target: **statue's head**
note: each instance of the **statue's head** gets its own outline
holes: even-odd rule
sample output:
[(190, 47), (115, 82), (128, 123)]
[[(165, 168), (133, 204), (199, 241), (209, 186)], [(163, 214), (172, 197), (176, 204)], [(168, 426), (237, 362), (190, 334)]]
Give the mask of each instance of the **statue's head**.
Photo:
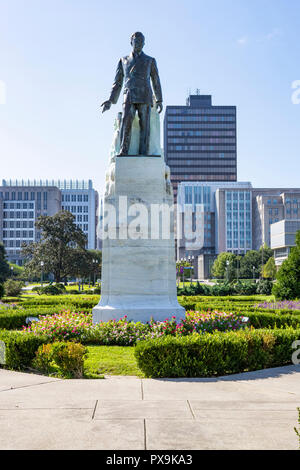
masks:
[(143, 48), (145, 43), (145, 39), (144, 35), (140, 32), (136, 32), (131, 35), (131, 44), (133, 48), (134, 52), (140, 53), (141, 52)]

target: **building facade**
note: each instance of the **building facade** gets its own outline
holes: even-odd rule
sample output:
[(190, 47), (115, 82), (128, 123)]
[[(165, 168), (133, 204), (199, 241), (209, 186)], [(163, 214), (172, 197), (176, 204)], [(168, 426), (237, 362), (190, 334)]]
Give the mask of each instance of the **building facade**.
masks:
[(87, 237), (87, 249), (96, 249), (96, 230), (98, 222), (98, 193), (93, 189), (92, 181), (61, 181), (47, 180), (21, 181), (3, 180), (0, 189), (0, 240), (4, 243), (8, 260), (17, 264), (22, 264), (21, 248), (22, 242), (31, 243), (40, 240), (41, 234), (35, 227), (35, 223), (39, 216), (43, 215), (52, 216), (62, 210), (68, 210), (74, 215), (77, 226), (81, 228)]
[(291, 249), (295, 244), (296, 233), (300, 230), (300, 220), (285, 219), (278, 222), (271, 224), (271, 247), (274, 252), (275, 264), (277, 268), (286, 260), (289, 254)]
[(252, 192), (253, 220), (253, 249), (259, 249), (264, 243), (271, 247), (271, 225), (285, 219), (289, 220), (293, 219), (297, 220), (300, 219), (300, 188), (255, 188)]
[(190, 183), (179, 183), (178, 188), (177, 213), (178, 228), (177, 249), (177, 259), (186, 258), (193, 255), (196, 260), (195, 275), (200, 278), (207, 278), (213, 261), (220, 252), (227, 251), (239, 254), (244, 254), (252, 248), (252, 206), (251, 201), (252, 185), (248, 182), (219, 183), (197, 182)]
[(177, 199), (177, 187), (180, 182), (189, 182), (204, 181), (208, 182), (219, 181), (237, 181), (237, 175), (236, 115), (236, 106), (212, 106), (212, 95), (190, 95), (185, 106), (167, 106), (164, 121), (164, 148), (165, 160), (171, 171), (171, 181), (173, 186), (175, 203)]
[(23, 242), (30, 243), (35, 242), (40, 240), (41, 235), (40, 231), (35, 228), (35, 221), (42, 215), (46, 215), (51, 216), (61, 210), (61, 191), (56, 187), (50, 186), (46, 188), (43, 186), (29, 186), (19, 185), (18, 182), (8, 182), (3, 180), (0, 190), (0, 239), (3, 243), (5, 247), (8, 260), (16, 264), (22, 265), (21, 247)]

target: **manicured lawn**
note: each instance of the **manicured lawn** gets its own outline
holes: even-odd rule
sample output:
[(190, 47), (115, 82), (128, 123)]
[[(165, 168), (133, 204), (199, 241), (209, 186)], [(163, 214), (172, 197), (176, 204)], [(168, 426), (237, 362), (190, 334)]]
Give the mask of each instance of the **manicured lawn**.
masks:
[(85, 376), (88, 378), (94, 378), (105, 375), (116, 375), (143, 376), (142, 371), (138, 368), (134, 353), (134, 347), (110, 346), (88, 346), (88, 355), (85, 361)]

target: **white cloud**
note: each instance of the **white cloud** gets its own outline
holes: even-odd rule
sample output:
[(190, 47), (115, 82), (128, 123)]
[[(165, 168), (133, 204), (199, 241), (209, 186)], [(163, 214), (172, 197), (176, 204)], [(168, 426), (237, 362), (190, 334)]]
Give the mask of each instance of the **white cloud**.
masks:
[(245, 35), (244, 37), (239, 38), (237, 41), (238, 44), (242, 46), (243, 46), (248, 43), (248, 39)]

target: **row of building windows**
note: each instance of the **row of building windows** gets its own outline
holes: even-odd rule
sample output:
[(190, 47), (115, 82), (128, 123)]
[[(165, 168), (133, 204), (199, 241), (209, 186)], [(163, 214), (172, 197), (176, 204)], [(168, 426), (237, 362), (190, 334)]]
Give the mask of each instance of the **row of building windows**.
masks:
[(228, 202), (226, 203), (226, 207), (227, 211), (231, 211), (232, 209), (235, 211), (240, 210), (246, 208), (246, 210), (250, 211), (250, 203), (249, 201), (245, 202), (240, 200), (238, 204), (237, 200), (236, 202)]
[(62, 206), (62, 210), (68, 211), (74, 213), (78, 212), (79, 213), (85, 212), (86, 214), (88, 211), (88, 206)]
[(218, 160), (221, 158), (236, 160), (236, 155), (235, 153), (227, 152), (216, 153), (216, 152), (207, 153), (203, 153), (195, 152), (191, 151), (191, 152), (182, 153), (176, 152), (178, 153), (168, 153), (167, 163), (168, 161), (169, 163), (171, 159), (175, 159), (179, 161), (185, 162), (186, 159), (203, 159), (205, 158), (211, 160), (215, 159)]
[(249, 211), (244, 212), (244, 211), (240, 210), (242, 211), (230, 211), (226, 212), (226, 220), (229, 221), (238, 221), (240, 217), (240, 219), (251, 221), (251, 212)]
[(227, 123), (222, 123), (179, 123), (168, 123), (167, 126), (168, 129), (188, 129), (192, 130), (201, 128), (201, 130), (210, 130), (208, 129), (215, 130), (215, 129), (222, 130), (230, 130), (235, 131), (235, 125), (234, 127), (232, 123)]
[(227, 222), (227, 230), (235, 230), (237, 231), (238, 229), (243, 230), (246, 228), (246, 230), (250, 230), (251, 228), (251, 221), (249, 220), (244, 220), (243, 215), (242, 218), (240, 216), (240, 220), (237, 220), (232, 222), (232, 220), (228, 221)]
[(220, 160), (212, 159), (196, 158), (192, 158), (194, 159), (186, 159), (182, 161), (181, 160), (171, 159), (168, 160), (168, 164), (172, 165), (172, 172), (174, 168), (191, 166), (200, 167), (209, 166), (213, 167), (218, 166), (234, 167), (235, 169), (235, 160), (226, 158)]
[[(195, 177), (197, 177), (197, 181), (214, 181), (212, 182), (221, 181), (236, 181), (236, 173), (231, 175), (229, 174), (212, 175), (212, 174), (205, 175), (203, 173), (196, 175), (194, 174), (190, 175), (180, 174), (180, 176), (175, 175), (171, 174), (171, 181), (177, 184), (180, 182), (185, 182), (195, 181)], [(176, 188), (173, 189), (176, 190)]]
[(222, 116), (218, 115), (192, 116), (185, 116), (180, 115), (176, 116), (168, 116), (168, 123), (175, 122), (197, 122), (201, 123), (202, 122), (234, 122), (235, 120), (235, 115)]
[(181, 114), (185, 115), (198, 114), (214, 114), (212, 115), (219, 114), (229, 114), (231, 115), (235, 113), (235, 107), (219, 107), (215, 106), (213, 107), (189, 108), (185, 107), (172, 108), (168, 107), (167, 112), (168, 115), (172, 115)]
[(168, 143), (169, 145), (174, 144), (200, 144), (198, 145), (206, 144), (227, 144), (225, 145), (235, 144), (236, 142), (235, 138), (219, 138), (215, 137), (207, 138), (203, 138), (183, 137), (172, 137), (168, 139)]
[(34, 209), (34, 203), (10, 203), (6, 202), (3, 204), (3, 208), (6, 209)]
[(223, 173), (236, 174), (235, 170), (235, 166), (231, 166), (225, 167), (224, 166), (217, 168), (216, 167), (207, 165), (208, 166), (202, 166), (198, 165), (200, 166), (194, 168), (192, 167), (189, 168), (189, 174), (192, 173), (192, 175), (187, 175), (185, 169), (183, 168), (179, 168), (173, 167), (172, 170), (171, 180), (174, 175), (182, 175), (183, 178), (188, 178), (189, 176), (193, 177), (200, 172), (201, 175), (214, 175), (219, 174), (217, 175), (222, 175)]
[(239, 200), (242, 201), (246, 200), (250, 201), (251, 197), (250, 192), (248, 191), (245, 192), (241, 191), (236, 191), (232, 192), (230, 191), (226, 191), (226, 199), (228, 202), (231, 201), (235, 201)]
[[(235, 151), (237, 146), (233, 145), (227, 145), (224, 149), (219, 146), (215, 147), (217, 146), (209, 145), (211, 146), (205, 145), (196, 145), (198, 146), (192, 145), (169, 145), (168, 150), (173, 151), (209, 151), (214, 152), (219, 150), (220, 151)], [(220, 156), (224, 154), (224, 152), (219, 153), (219, 157)], [(219, 145), (223, 145), (225, 144), (221, 144)]]
[(240, 240), (240, 243), (238, 240), (234, 240), (233, 242), (228, 240), (227, 243), (227, 249), (237, 249), (235, 250), (244, 249), (251, 249), (252, 245), (252, 241), (249, 241), (249, 240), (245, 242), (245, 241)]
[(81, 221), (88, 222), (88, 215), (77, 215), (76, 217), (76, 221), (79, 222), (83, 222)]
[(32, 211), (26, 212), (28, 211), (22, 211), (24, 212), (19, 211), (13, 212), (14, 211), (6, 212), (8, 211), (3, 211), (3, 218), (6, 219), (11, 219), (18, 218), (18, 219), (22, 218), (26, 218), (33, 219), (34, 217), (34, 212)]
[(3, 228), (33, 228), (34, 226), (34, 222), (32, 221), (14, 221), (10, 220), (12, 221), (3, 221)]
[[(30, 201), (28, 200), (34, 201), (35, 199), (40, 200), (42, 199), (42, 193), (40, 192), (14, 192), (16, 191), (8, 192), (9, 191), (2, 192), (1, 190), (0, 194), (0, 198), (4, 198), (5, 201), (11, 200), (12, 201), (17, 201), (15, 200), (22, 201)], [(48, 196), (47, 192), (43, 192), (43, 200), (47, 201), (48, 197)]]
[(168, 137), (235, 137), (235, 131), (227, 130), (219, 131), (213, 130), (209, 131), (197, 130), (181, 131), (175, 130), (177, 131), (168, 131)]
[(34, 236), (34, 232), (32, 231), (9, 231), (3, 230), (3, 239), (10, 238), (33, 238)]
[(67, 195), (62, 194), (62, 202), (88, 202), (88, 195), (76, 194), (65, 194)]

